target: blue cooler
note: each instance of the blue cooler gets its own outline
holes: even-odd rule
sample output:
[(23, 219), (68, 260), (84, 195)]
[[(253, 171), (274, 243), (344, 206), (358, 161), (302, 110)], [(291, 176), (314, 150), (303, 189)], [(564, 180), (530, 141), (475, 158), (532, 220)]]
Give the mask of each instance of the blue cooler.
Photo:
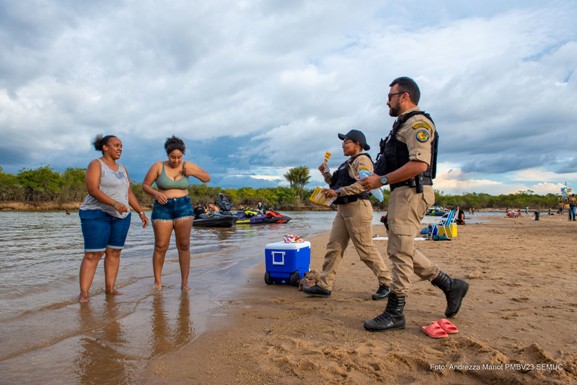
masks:
[(265, 245), (265, 258), (266, 264), (265, 281), (268, 285), (275, 283), (289, 284), (296, 286), (301, 278), (310, 270), (310, 252), (311, 244), (307, 241), (297, 243), (292, 243), (278, 242)]

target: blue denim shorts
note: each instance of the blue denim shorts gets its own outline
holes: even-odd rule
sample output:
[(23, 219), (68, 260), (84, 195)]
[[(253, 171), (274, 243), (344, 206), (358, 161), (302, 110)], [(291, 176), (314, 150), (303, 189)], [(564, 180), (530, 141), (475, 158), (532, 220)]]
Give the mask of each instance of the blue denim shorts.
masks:
[(151, 217), (152, 221), (158, 220), (165, 221), (170, 221), (190, 217), (194, 217), (194, 213), (192, 208), (191, 201), (189, 195), (184, 197), (176, 198), (172, 198), (168, 199), (167, 203), (163, 205), (155, 200), (153, 205), (153, 209)]
[(84, 251), (91, 252), (103, 251), (107, 248), (120, 249), (124, 247), (131, 220), (131, 213), (123, 219), (117, 218), (105, 213), (100, 210), (80, 210), (79, 214), (81, 221), (81, 226), (84, 239)]

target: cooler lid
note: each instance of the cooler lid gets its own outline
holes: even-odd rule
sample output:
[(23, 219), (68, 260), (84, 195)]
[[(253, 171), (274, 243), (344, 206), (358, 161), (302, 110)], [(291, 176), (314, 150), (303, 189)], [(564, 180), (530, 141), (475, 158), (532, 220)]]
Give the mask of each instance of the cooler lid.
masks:
[(297, 250), (301, 248), (311, 247), (311, 245), (309, 241), (291, 243), (287, 243), (287, 242), (282, 241), (280, 242), (270, 243), (265, 246), (266, 249), (271, 249), (292, 250)]

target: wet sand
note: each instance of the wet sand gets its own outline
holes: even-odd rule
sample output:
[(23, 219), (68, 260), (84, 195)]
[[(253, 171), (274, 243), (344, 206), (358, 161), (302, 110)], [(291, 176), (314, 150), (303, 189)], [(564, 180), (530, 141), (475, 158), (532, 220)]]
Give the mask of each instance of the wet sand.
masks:
[[(378, 286), (371, 272), (359, 259), (353, 247), (349, 246), (339, 270), (332, 295), (329, 299), (309, 298), (295, 287), (278, 285), (267, 286), (263, 281), (264, 264), (252, 269), (246, 286), (235, 292), (235, 297), (220, 308), (225, 317), (212, 317), (207, 331), (190, 344), (150, 360), (147, 367), (146, 384), (420, 384), (562, 384), (577, 383), (577, 259), (574, 240), (577, 233), (577, 222), (568, 222), (565, 216), (541, 216), (540, 222), (529, 218), (495, 218), (489, 223), (458, 226), (459, 237), (451, 241), (421, 241), (416, 245), (444, 271), (453, 276), (468, 279), (470, 289), (459, 314), (452, 320), (460, 332), (443, 339), (432, 339), (421, 332), (421, 326), (444, 317), (445, 299), (440, 290), (416, 277), (405, 308), (406, 330), (371, 334), (363, 329), (362, 321), (378, 315), (386, 305), (386, 301), (371, 301), (371, 294)], [(311, 268), (320, 270), (328, 234), (312, 237)], [(385, 235), (384, 227), (375, 225), (375, 234)], [(385, 251), (387, 241), (376, 241), (380, 250)]]

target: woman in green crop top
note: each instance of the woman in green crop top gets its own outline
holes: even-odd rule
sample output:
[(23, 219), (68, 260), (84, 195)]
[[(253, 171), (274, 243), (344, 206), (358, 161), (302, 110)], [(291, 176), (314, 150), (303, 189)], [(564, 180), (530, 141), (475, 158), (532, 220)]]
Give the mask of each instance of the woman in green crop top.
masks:
[[(182, 280), (181, 290), (189, 290), (188, 280), (190, 265), (190, 236), (194, 215), (188, 193), (189, 177), (192, 176), (205, 183), (210, 181), (210, 177), (207, 172), (193, 163), (184, 161), (185, 143), (179, 138), (173, 136), (166, 140), (164, 147), (169, 160), (154, 163), (149, 170), (142, 184), (142, 190), (155, 198), (152, 215), (151, 217), (155, 236), (155, 244), (153, 256), (154, 286), (159, 291), (162, 287), (162, 269), (173, 229), (174, 229)], [(151, 188), (155, 182), (157, 189)]]

